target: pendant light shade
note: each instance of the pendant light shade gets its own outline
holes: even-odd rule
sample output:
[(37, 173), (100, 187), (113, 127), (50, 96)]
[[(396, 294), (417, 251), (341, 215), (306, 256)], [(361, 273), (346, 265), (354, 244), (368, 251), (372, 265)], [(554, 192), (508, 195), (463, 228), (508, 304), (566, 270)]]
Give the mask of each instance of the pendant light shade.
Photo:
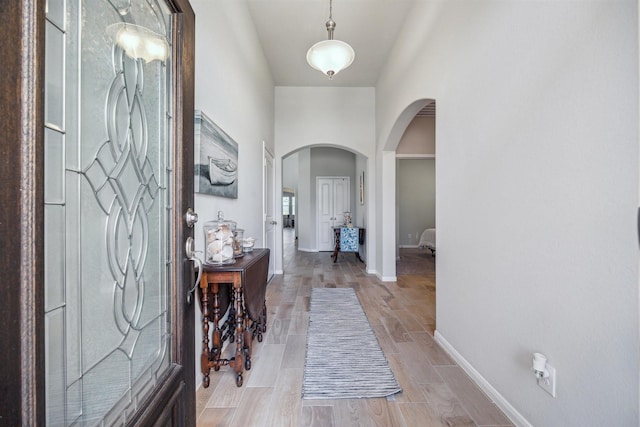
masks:
[(337, 73), (351, 65), (355, 58), (355, 53), (352, 47), (348, 44), (342, 41), (333, 39), (333, 34), (336, 24), (332, 19), (332, 0), (330, 0), (329, 11), (330, 9), (329, 19), (326, 23), (326, 27), (328, 32), (328, 40), (321, 41), (313, 45), (307, 52), (307, 61), (309, 65), (327, 75), (331, 79)]
[(339, 40), (325, 40), (315, 44), (307, 51), (307, 60), (310, 66), (322, 72), (331, 78), (340, 71), (351, 65), (355, 57), (355, 53), (352, 47), (348, 44)]

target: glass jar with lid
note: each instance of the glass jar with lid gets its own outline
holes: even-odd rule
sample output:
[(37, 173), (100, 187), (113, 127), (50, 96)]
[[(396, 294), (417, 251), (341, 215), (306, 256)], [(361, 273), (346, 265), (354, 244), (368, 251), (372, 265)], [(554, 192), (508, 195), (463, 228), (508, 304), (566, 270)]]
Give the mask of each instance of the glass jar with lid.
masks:
[(239, 228), (236, 228), (234, 235), (234, 257), (237, 258), (244, 256), (243, 249), (243, 242), (244, 230)]
[(225, 220), (222, 211), (218, 211), (218, 220), (205, 222), (203, 226), (205, 246), (205, 264), (220, 265), (235, 263), (234, 252), (236, 225), (236, 221)]

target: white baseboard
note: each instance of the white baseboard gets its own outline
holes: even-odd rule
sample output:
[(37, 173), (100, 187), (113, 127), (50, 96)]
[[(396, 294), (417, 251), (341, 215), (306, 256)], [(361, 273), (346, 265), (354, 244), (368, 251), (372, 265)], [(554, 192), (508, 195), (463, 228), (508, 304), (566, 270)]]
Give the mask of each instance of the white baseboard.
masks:
[(505, 414), (517, 427), (532, 427), (532, 424), (530, 423), (476, 370), (436, 329), (434, 334), (434, 338), (441, 346), (484, 392)]
[(317, 249), (303, 248), (299, 247), (298, 250), (304, 252), (318, 252), (318, 250)]
[(393, 282), (397, 281), (397, 277), (395, 276), (383, 276), (378, 272), (376, 270), (375, 274), (378, 278), (380, 280), (384, 282)]
[(419, 248), (419, 246), (417, 245), (399, 245), (399, 248)]

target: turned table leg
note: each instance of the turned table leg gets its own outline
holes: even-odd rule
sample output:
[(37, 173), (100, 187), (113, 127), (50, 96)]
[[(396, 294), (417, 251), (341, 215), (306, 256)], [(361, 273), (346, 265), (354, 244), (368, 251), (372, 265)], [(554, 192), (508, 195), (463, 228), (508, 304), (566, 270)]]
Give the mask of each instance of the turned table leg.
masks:
[(219, 285), (218, 283), (212, 283), (213, 303), (213, 327), (212, 338), (213, 360), (213, 366), (215, 371), (218, 371), (220, 368), (220, 364), (219, 360), (221, 355), (222, 347), (221, 330), (219, 325), (220, 317)]
[(210, 367), (209, 362), (210, 358), (209, 337), (209, 292), (206, 271), (202, 277), (201, 285), (202, 303), (202, 308), (203, 312), (202, 321), (203, 336), (202, 343), (201, 366), (201, 371), (203, 375), (203, 387), (206, 388), (209, 386), (210, 380), (209, 376), (210, 372)]
[(243, 380), (242, 374), (244, 369), (243, 346), (243, 326), (244, 318), (242, 294), (242, 285), (240, 275), (239, 273), (234, 279), (233, 288), (235, 299), (234, 303), (236, 314), (236, 331), (235, 333), (236, 349), (233, 367), (236, 373), (236, 384), (238, 387), (242, 386)]
[(258, 333), (257, 338), (258, 338), (258, 342), (262, 342), (263, 338), (263, 334), (267, 332), (267, 314), (266, 301), (264, 302), (262, 314), (259, 319), (258, 329)]
[(335, 227), (334, 232), (334, 236), (335, 242), (334, 251), (332, 255), (334, 264), (337, 260), (337, 259), (340, 249), (340, 229)]
[(253, 331), (251, 325), (252, 321), (247, 313), (245, 313), (244, 320), (244, 344), (243, 348), (245, 357), (245, 369), (250, 371), (251, 367), (251, 359), (252, 349)]

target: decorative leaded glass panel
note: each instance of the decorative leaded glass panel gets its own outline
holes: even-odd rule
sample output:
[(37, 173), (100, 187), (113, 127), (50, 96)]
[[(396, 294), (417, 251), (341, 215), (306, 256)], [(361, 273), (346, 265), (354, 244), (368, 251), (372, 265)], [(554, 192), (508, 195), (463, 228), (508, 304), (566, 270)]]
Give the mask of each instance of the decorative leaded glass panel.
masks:
[(145, 398), (171, 364), (172, 334), (169, 289), (171, 258), (169, 247), (170, 213), (171, 129), (171, 12), (161, 0), (98, 0), (90, 2), (49, 0), (46, 49), (46, 176), (45, 267), (47, 425), (102, 425), (123, 424)]

